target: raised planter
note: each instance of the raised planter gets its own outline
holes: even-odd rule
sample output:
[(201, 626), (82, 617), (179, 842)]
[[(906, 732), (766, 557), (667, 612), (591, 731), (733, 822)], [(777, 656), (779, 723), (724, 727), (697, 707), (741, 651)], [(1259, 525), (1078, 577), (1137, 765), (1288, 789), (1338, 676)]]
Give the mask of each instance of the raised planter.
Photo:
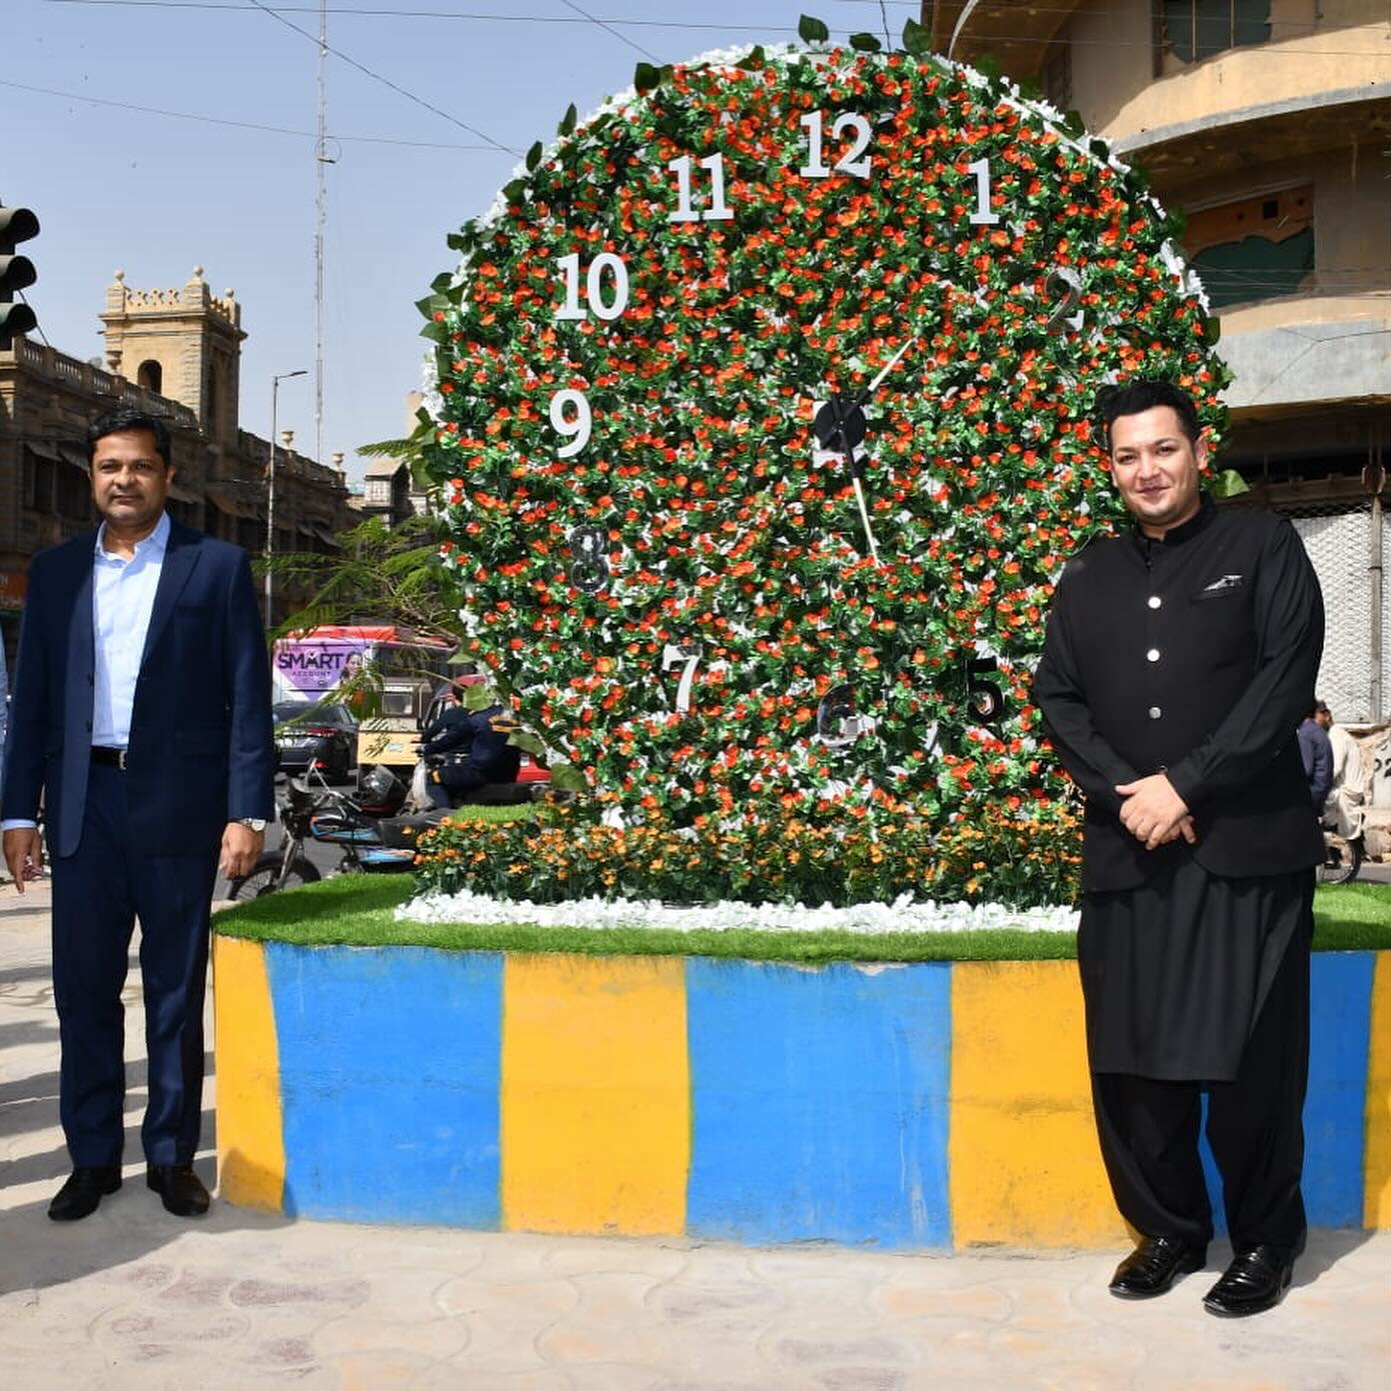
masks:
[[(678, 957), (616, 958), (294, 946), (216, 938), (217, 1134), (222, 1191), (228, 1201), (310, 1217), (554, 1232), (683, 1235), (761, 1244), (813, 1240), (890, 1248), (1123, 1245), (1127, 1236), (1110, 1200), (1093, 1130), (1076, 964), (1068, 961), (810, 967)], [(1316, 953), (1305, 1191), (1311, 1224), (1329, 1227), (1391, 1227), (1391, 952)]]

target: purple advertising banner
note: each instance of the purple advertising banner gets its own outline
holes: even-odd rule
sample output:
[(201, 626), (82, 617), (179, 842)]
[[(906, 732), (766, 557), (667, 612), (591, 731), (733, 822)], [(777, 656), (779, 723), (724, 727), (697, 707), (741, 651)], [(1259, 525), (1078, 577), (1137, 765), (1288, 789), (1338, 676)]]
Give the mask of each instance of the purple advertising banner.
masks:
[(366, 639), (333, 638), (329, 639), (283, 639), (276, 642), (274, 650), (274, 689), (277, 700), (316, 699), (357, 673), (370, 657), (373, 643)]

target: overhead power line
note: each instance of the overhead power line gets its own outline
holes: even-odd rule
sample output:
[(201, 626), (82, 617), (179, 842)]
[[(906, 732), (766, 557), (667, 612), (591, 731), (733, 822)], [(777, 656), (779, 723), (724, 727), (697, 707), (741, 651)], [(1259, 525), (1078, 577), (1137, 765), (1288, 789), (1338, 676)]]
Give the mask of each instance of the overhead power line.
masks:
[(326, 43), (322, 45), (319, 37), (286, 19), (260, 0), (248, 0), (251, 4), (294, 32), (353, 68), (412, 102), (486, 141), (490, 145), (520, 157), (521, 152), (505, 146), (483, 131), (459, 119)]
[(656, 63), (661, 63), (659, 58), (616, 29), (607, 21), (595, 18), (571, 0), (563, 0), (567, 7), (588, 22), (611, 34), (629, 47)]
[[(481, 12), (450, 9), (391, 9), (378, 6), (330, 6), (327, 13), (334, 16), (393, 19), (430, 19), (538, 24), (576, 24), (593, 22), (617, 28), (652, 28), (697, 31), (766, 33), (781, 26), (781, 20), (762, 24), (703, 22), (626, 17), (574, 18), (554, 15)], [(49, 4), (185, 10), (247, 11), (245, 0), (43, 0)], [(1272, 31), (1314, 31), (1330, 27), (1316, 20), (1286, 19), (1272, 16), (1268, 22)], [(268, 7), (280, 15), (318, 13), (317, 8), (307, 4), (274, 3)], [(1077, 13), (1077, 6), (1028, 5), (1030, 13), (1068, 16)], [(919, 0), (835, 0), (841, 4), (901, 4), (916, 11), (920, 8)], [(1121, 13), (1125, 7), (1119, 4), (1096, 4), (1088, 13)]]
[[(152, 107), (116, 100), (0, 79), (0, 86), (20, 91), (168, 118), (315, 140), (314, 132), (240, 120)], [(409, 140), (398, 138), (335, 134), (332, 139), (345, 143), (362, 143), (421, 148), (511, 154), (497, 146)]]

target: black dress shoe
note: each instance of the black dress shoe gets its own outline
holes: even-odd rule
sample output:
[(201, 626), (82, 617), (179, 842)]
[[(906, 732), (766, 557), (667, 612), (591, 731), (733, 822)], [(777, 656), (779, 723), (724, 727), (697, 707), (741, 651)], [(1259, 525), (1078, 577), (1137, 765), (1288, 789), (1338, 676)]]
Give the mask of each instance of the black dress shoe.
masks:
[(1296, 1249), (1281, 1246), (1257, 1245), (1238, 1253), (1219, 1280), (1204, 1297), (1204, 1307), (1211, 1313), (1220, 1317), (1244, 1317), (1271, 1309), (1281, 1301), (1291, 1285)]
[(205, 1215), (211, 1206), (209, 1193), (190, 1165), (150, 1165), (147, 1169), (147, 1184), (150, 1189), (159, 1193), (166, 1211), (181, 1217)]
[(86, 1217), (96, 1210), (102, 1197), (114, 1193), (121, 1187), (122, 1179), (120, 1166), (77, 1166), (51, 1201), (47, 1213), (53, 1221), (75, 1221)]
[(1178, 1277), (1202, 1269), (1206, 1262), (1206, 1248), (1190, 1246), (1175, 1237), (1144, 1237), (1134, 1252), (1119, 1264), (1109, 1286), (1110, 1292), (1120, 1298), (1135, 1299), (1151, 1298), (1167, 1292)]

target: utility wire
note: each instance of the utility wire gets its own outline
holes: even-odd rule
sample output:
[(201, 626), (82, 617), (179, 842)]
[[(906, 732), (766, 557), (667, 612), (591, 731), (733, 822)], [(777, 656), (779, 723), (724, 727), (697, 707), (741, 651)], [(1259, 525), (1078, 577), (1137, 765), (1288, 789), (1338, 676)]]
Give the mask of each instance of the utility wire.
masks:
[[(381, 18), (451, 19), (508, 23), (572, 24), (594, 22), (626, 28), (642, 27), (690, 30), (767, 32), (780, 26), (781, 20), (762, 24), (748, 24), (609, 17), (595, 20), (536, 14), (506, 14), (439, 9), (398, 10), (374, 7), (330, 6), (328, 14), (352, 17)], [(238, 11), (247, 9), (242, 0), (43, 0), (46, 4), (141, 8)], [(1330, 27), (1319, 22), (1272, 17), (1267, 22), (1272, 29), (1314, 31)], [(1031, 13), (1067, 16), (1077, 13), (1076, 6), (1051, 6), (1030, 4)], [(318, 13), (317, 8), (308, 5), (276, 3), (271, 6), (278, 14)], [(916, 10), (920, 7), (916, 0), (835, 0), (842, 4), (872, 4), (901, 3)], [(1104, 14), (1120, 14), (1125, 6), (1098, 4), (1090, 12)]]
[[(0, 87), (168, 118), (311, 139), (316, 138), (314, 132), (193, 113), (151, 107), (79, 93), (21, 83), (0, 79)], [(386, 137), (335, 135), (333, 139), (347, 143), (366, 143), (420, 148), (512, 154), (492, 145), (479, 145), (417, 141)]]
[(621, 33), (607, 22), (590, 15), (571, 0), (563, 0), (567, 7), (586, 20), (609, 33), (631, 48), (647, 57), (655, 63), (660, 63), (660, 59), (655, 55)]
[[(489, 145), (520, 157), (522, 153), (495, 140), (485, 132), (462, 121), (338, 50), (326, 44), (322, 44), (323, 49), (361, 73), (384, 85), (409, 100), (485, 141)], [(259, 0), (249, 0), (249, 3), (311, 42), (318, 48), (322, 45), (319, 37), (296, 25)]]

